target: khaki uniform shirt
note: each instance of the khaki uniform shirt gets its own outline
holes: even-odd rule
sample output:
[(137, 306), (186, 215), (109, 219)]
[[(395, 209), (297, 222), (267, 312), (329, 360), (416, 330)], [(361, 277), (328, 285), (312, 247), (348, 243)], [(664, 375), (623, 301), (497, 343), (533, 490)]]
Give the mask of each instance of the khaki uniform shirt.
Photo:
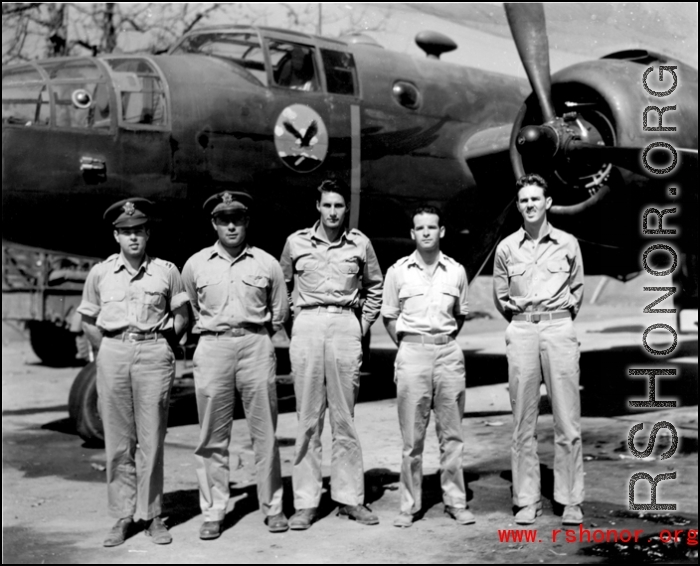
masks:
[(362, 309), (362, 317), (370, 324), (376, 320), (380, 311), (383, 278), (377, 258), (370, 241), (363, 233), (355, 229), (344, 232), (336, 242), (328, 243), (316, 233), (319, 226), (318, 220), (313, 227), (298, 231), (288, 237), (280, 260), (285, 280), (289, 283), (294, 280), (296, 298), (294, 306), (300, 308), (332, 305), (359, 309), (361, 297), (365, 299)]
[(385, 282), (381, 312), (382, 316), (389, 319), (397, 319), (396, 328), (397, 334), (419, 334), (452, 335), (459, 329), (457, 318), (468, 315), (468, 282), (464, 267), (451, 258), (440, 253), (438, 257), (438, 263), (432, 276), (426, 270), (420, 262), (417, 250), (412, 254), (399, 260), (388, 270)]
[(235, 258), (231, 258), (218, 241), (215, 245), (205, 248), (191, 257), (183, 269), (183, 282), (197, 321), (196, 329), (200, 331), (221, 332), (248, 325), (261, 326), (271, 324), (274, 330), (280, 329), (288, 316), (289, 307), (282, 270), (276, 259), (259, 248), (248, 246)]
[(548, 312), (570, 310), (573, 319), (577, 314), (583, 301), (584, 279), (582, 257), (577, 239), (570, 234), (555, 228), (550, 224), (548, 230), (536, 243), (522, 227), (499, 243), (495, 256), (493, 275), (494, 299), (496, 306), (506, 319), (511, 320), (513, 315), (525, 312)]
[(144, 332), (163, 331), (172, 327), (172, 312), (187, 302), (187, 296), (178, 270), (172, 263), (156, 258), (146, 257), (135, 274), (130, 273), (123, 255), (119, 253), (111, 256), (91, 269), (84, 286), (82, 301), (77, 312), (89, 317), (96, 317), (96, 326), (105, 332), (117, 332), (128, 328)]

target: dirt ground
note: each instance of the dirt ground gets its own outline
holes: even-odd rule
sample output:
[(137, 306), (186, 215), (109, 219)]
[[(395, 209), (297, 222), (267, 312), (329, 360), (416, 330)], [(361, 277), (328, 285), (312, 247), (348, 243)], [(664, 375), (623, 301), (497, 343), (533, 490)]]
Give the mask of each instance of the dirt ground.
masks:
[[(647, 397), (645, 381), (628, 377), (626, 368), (660, 366), (641, 347), (642, 331), (666, 315), (647, 316), (622, 284), (614, 283), (601, 303), (585, 306), (576, 326), (581, 344), (583, 427), (586, 492), (584, 526), (595, 540), (595, 530), (641, 531), (638, 543), (566, 542), (564, 532), (553, 542), (553, 531), (561, 528), (560, 510), (552, 508), (552, 419), (544, 398), (538, 426), (545, 510), (533, 527), (538, 530), (534, 542), (499, 542), (499, 529), (515, 529), (512, 509), (509, 453), (512, 424), (508, 401), (503, 337), (504, 323), (490, 310), (487, 285), (473, 285), (472, 304), (479, 317), (467, 323), (460, 337), (467, 363), (467, 400), (463, 425), (466, 442), (464, 468), (470, 506), (478, 520), (474, 526), (458, 526), (443, 513), (437, 473), (439, 454), (434, 427), (430, 427), (424, 458), (424, 515), (408, 530), (391, 526), (398, 509), (398, 477), (401, 445), (391, 367), (394, 350), (378, 325), (373, 330), (372, 372), (363, 377), (355, 418), (363, 447), (367, 502), (380, 517), (379, 526), (363, 526), (338, 517), (328, 492), (323, 495), (320, 520), (307, 531), (269, 534), (256, 500), (251, 440), (241, 411), (234, 420), (231, 447), (231, 505), (220, 540), (200, 541), (197, 534), (201, 523), (193, 453), (199, 432), (192, 394), (177, 392), (166, 440), (165, 518), (175, 540), (170, 546), (158, 547), (140, 532), (118, 548), (104, 549), (101, 542), (114, 521), (106, 513), (103, 449), (86, 445), (73, 431), (66, 407), (70, 384), (80, 368), (51, 368), (40, 365), (21, 333), (3, 324), (2, 373), (3, 413), (3, 563), (560, 563), (654, 562), (697, 563), (697, 547), (688, 532), (698, 526), (697, 389), (697, 336), (681, 336), (672, 367), (678, 368), (678, 378), (658, 380), (657, 398), (677, 398), (679, 407), (650, 413), (628, 409), (627, 399)], [(678, 478), (658, 484), (658, 503), (677, 503), (674, 512), (629, 512), (628, 487), (630, 475), (641, 471), (653, 475), (675, 471)], [(285, 486), (285, 513), (292, 515), (291, 469), (296, 422), (290, 385), (280, 384), (281, 411), (278, 428)], [(652, 425), (661, 419), (673, 423), (679, 434), (678, 451), (663, 462), (657, 457), (670, 446), (670, 436), (659, 434), (654, 452), (648, 459), (636, 460), (626, 445), (630, 426), (645, 423), (636, 446), (642, 449)], [(330, 451), (330, 426), (324, 432), (324, 476), (328, 482)], [(649, 502), (648, 484), (638, 482), (637, 502)]]

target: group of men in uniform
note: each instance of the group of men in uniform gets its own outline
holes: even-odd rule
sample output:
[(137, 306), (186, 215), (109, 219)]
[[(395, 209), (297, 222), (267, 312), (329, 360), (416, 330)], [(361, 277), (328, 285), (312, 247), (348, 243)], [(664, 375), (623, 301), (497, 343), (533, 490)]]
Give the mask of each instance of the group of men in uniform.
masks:
[[(118, 519), (103, 543), (108, 547), (123, 543), (138, 518), (155, 544), (168, 544), (173, 539), (162, 521), (163, 451), (174, 366), (173, 347), (188, 328), (190, 303), (199, 340), (193, 359), (200, 437), (195, 452), (202, 514), (201, 540), (219, 538), (229, 501), (229, 448), (235, 395), (241, 397), (254, 449), (258, 499), (270, 532), (308, 529), (317, 518), (322, 489), (321, 436), (327, 407), (332, 430), (331, 496), (339, 505), (338, 514), (369, 526), (380, 520), (364, 503), (364, 472), (360, 442), (354, 424), (354, 406), (358, 394), (363, 337), (381, 313), (390, 336), (398, 345), (395, 378), (403, 446), (400, 479), (400, 511), (392, 524), (409, 528), (421, 508), (422, 454), (431, 408), (435, 414), (440, 450), (440, 477), (446, 513), (461, 525), (476, 522), (468, 507), (463, 471), (464, 354), (455, 339), (468, 312), (465, 268), (439, 251), (445, 229), (439, 209), (426, 205), (414, 211), (410, 233), (417, 250), (390, 267), (384, 281), (371, 241), (360, 231), (345, 227), (351, 193), (341, 181), (328, 180), (319, 185), (316, 205), (320, 219), (310, 228), (297, 231), (287, 239), (280, 261), (248, 242), (250, 194), (225, 190), (204, 202), (218, 241), (189, 258), (180, 276), (174, 265), (146, 255), (153, 202), (138, 197), (114, 203), (105, 213), (121, 250), (93, 268), (88, 277), (79, 311), (97, 355), (97, 386), (105, 434), (109, 512)], [(506, 335), (510, 391), (515, 423), (512, 452), (513, 502), (519, 509), (515, 522), (529, 525), (542, 510), (535, 430), (542, 375), (552, 400), (555, 428), (555, 500), (564, 506), (564, 524), (582, 523), (583, 480), (578, 383), (578, 343), (571, 323), (582, 301), (583, 275), (580, 251), (574, 237), (550, 226), (545, 215), (551, 204), (544, 180), (534, 174), (519, 179), (516, 204), (524, 219), (523, 227), (498, 245), (494, 270), (495, 305), (510, 322)], [(293, 316), (290, 351), (298, 420), (292, 477), (295, 512), (288, 521), (282, 509), (282, 480), (277, 438), (276, 357), (271, 335), (282, 328), (292, 304)]]

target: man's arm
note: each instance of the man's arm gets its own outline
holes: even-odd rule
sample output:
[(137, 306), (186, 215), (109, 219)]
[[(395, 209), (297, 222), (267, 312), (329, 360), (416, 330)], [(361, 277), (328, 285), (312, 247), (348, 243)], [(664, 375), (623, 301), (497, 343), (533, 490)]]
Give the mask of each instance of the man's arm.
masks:
[(270, 270), (271, 288), (269, 298), (269, 306), (271, 313), (271, 322), (274, 333), (278, 331), (285, 326), (284, 325), (289, 315), (289, 300), (284, 275), (280, 264), (274, 259), (270, 266)]
[(188, 303), (184, 303), (178, 308), (173, 310), (173, 314), (174, 332), (176, 340), (178, 343), (187, 329), (189, 321)]
[(398, 345), (399, 343), (398, 337), (396, 331), (396, 326), (397, 320), (391, 318), (383, 317), (383, 321), (386, 329), (393, 342)]
[(181, 279), (182, 284), (192, 309), (195, 321), (198, 321), (199, 317), (199, 307), (196, 286), (196, 282), (192, 258), (190, 258), (186, 263), (183, 269)]
[(381, 312), (386, 329), (394, 343), (398, 345), (399, 342), (396, 330), (397, 319), (400, 313), (400, 307), (398, 295), (398, 287), (396, 279), (396, 272), (394, 266), (388, 269), (384, 283), (383, 290)]
[(371, 242), (367, 239), (366, 255), (364, 267), (362, 284), (363, 286), (362, 293), (365, 300), (362, 309), (361, 323), (363, 336), (365, 335), (380, 313), (382, 302), (382, 290), (383, 278), (379, 264)]
[(583, 301), (584, 289), (584, 276), (582, 256), (578, 241), (574, 239), (573, 259), (570, 265), (570, 290), (571, 296), (570, 303), (570, 310), (572, 315), (572, 319), (575, 319), (579, 311)]
[(84, 332), (90, 343), (95, 351), (99, 350), (103, 336), (101, 331), (96, 325), (96, 317), (93, 317), (82, 314), (82, 320), (81, 324)]
[(458, 285), (459, 295), (459, 300), (455, 305), (453, 313), (457, 326), (455, 336), (459, 334), (469, 312), (468, 301), (468, 281), (466, 271), (462, 265), (459, 265)]
[(289, 236), (285, 243), (279, 264), (282, 271), (283, 277), (286, 287), (286, 295), (288, 307), (291, 315), (286, 320), (284, 327), (289, 337), (291, 337), (293, 318), (297, 313), (294, 310), (293, 298), (294, 278), (294, 267), (290, 240)]
[(508, 273), (505, 255), (500, 244), (496, 251), (494, 262), (493, 275), (493, 294), (495, 306), (498, 310), (509, 322), (512, 318), (512, 311), (506, 307), (509, 305), (509, 286)]

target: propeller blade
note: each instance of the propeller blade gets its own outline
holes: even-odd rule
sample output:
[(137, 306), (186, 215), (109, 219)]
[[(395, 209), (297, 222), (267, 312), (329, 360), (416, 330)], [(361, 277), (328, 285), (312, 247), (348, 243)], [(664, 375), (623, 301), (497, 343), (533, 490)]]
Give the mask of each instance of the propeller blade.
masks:
[(521, 3), (517, 4), (505, 3), (505, 9), (509, 25), (522, 62), (533, 90), (536, 94), (545, 123), (554, 120), (555, 113), (551, 97), (551, 85), (548, 42), (543, 5), (539, 4)]
[[(644, 166), (642, 158), (643, 147), (625, 147), (605, 146), (586, 143), (577, 140), (573, 140), (566, 145), (566, 156), (576, 153), (576, 159), (582, 159), (592, 164), (607, 163), (621, 167), (638, 174), (652, 178), (658, 178), (658, 175), (649, 170)], [(676, 148), (679, 163), (676, 167), (683, 167), (683, 174), (697, 174), (698, 156), (697, 150), (680, 148)]]

